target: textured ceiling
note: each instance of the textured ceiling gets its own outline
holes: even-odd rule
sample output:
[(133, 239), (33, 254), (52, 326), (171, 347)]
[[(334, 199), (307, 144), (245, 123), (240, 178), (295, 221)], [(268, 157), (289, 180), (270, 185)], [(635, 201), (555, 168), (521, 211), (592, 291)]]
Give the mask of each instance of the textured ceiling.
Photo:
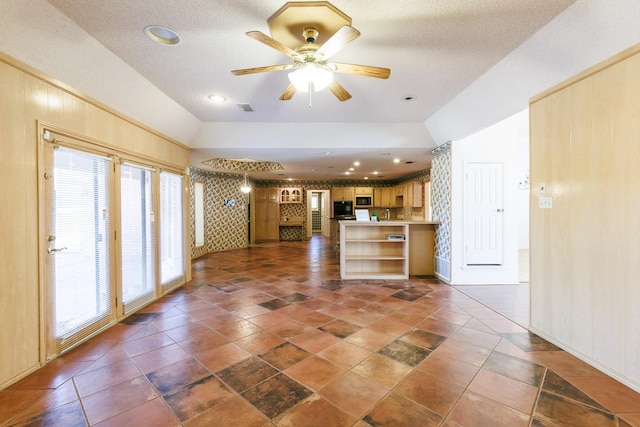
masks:
[[(388, 80), (338, 74), (337, 79), (354, 97), (341, 103), (328, 90), (315, 94), (311, 109), (306, 94), (297, 93), (290, 102), (277, 100), (289, 82), (284, 71), (234, 77), (229, 70), (290, 63), (289, 57), (246, 36), (245, 31), (256, 30), (269, 34), (267, 19), (285, 3), (281, 0), (175, 0), (141, 1), (119, 0), (48, 0), (51, 4), (162, 91), (207, 125), (192, 141), (194, 164), (209, 157), (256, 157), (255, 150), (268, 157), (258, 160), (279, 161), (298, 150), (301, 156), (282, 163), (298, 179), (323, 179), (342, 172), (343, 164), (371, 157), (367, 172), (382, 166), (388, 155), (403, 158), (403, 168), (391, 169), (387, 178), (394, 178), (428, 166), (434, 144), (423, 125), (426, 119), (573, 2), (569, 0), (409, 0), (398, 2), (375, 0), (337, 0), (330, 2), (352, 19), (352, 26), (361, 32), (361, 36), (332, 57), (333, 61), (388, 67), (392, 73)], [(164, 25), (178, 32), (184, 40), (180, 45), (169, 47), (153, 44), (142, 32), (147, 25)], [(237, 136), (225, 139), (225, 129), (247, 123), (253, 131), (239, 141)], [(320, 175), (312, 167), (320, 162), (316, 155), (332, 151), (336, 156)], [(214, 105), (206, 98), (211, 94), (220, 94), (229, 98), (226, 104)], [(359, 122), (381, 131), (364, 133), (366, 141), (356, 133)], [(334, 127), (344, 124), (347, 131), (324, 131), (321, 126)], [(248, 113), (241, 110), (236, 103), (249, 103), (255, 111)], [(417, 124), (424, 128), (416, 132)]]

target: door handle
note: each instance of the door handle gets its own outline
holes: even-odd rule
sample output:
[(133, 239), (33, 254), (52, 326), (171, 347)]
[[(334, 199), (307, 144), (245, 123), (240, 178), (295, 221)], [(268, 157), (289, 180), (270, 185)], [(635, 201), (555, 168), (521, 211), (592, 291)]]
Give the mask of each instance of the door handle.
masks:
[(497, 212), (504, 212), (504, 209), (500, 208), (499, 209), (498, 207)]
[(67, 247), (59, 248), (49, 247), (47, 250), (48, 253), (51, 254), (53, 253), (62, 251), (67, 249)]

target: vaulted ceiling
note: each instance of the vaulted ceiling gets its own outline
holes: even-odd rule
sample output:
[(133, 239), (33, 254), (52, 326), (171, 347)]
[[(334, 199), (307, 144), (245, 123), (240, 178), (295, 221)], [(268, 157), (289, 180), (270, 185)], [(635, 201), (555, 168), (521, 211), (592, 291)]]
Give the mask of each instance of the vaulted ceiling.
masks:
[[(272, 36), (267, 20), (286, 3), (282, 0), (175, 0), (141, 1), (119, 0), (47, 0), (51, 4), (92, 37), (203, 123), (191, 141), (193, 165), (207, 169), (201, 162), (211, 157), (244, 158), (281, 162), (285, 168), (281, 173), (255, 174), (257, 179), (346, 179), (345, 172), (357, 159), (360, 163), (351, 177), (376, 179), (375, 170), (382, 179), (393, 179), (430, 166), (430, 152), (440, 141), (434, 141), (423, 123), (432, 115), (571, 4), (575, 0), (409, 0), (398, 2), (378, 0), (335, 0), (330, 3), (351, 19), (351, 25), (362, 34), (330, 58), (337, 62), (387, 67), (392, 70), (388, 80), (355, 75), (336, 74), (335, 78), (353, 97), (341, 103), (328, 89), (314, 94), (310, 109), (308, 94), (298, 93), (288, 102), (278, 99), (289, 83), (286, 70), (234, 77), (230, 70), (291, 63), (291, 59), (282, 53), (245, 35), (247, 31), (256, 30)], [(148, 25), (162, 25), (181, 35), (181, 44), (170, 46), (153, 43), (143, 31)], [(208, 98), (215, 94), (225, 96), (226, 102), (214, 105)], [(247, 113), (237, 104), (249, 104), (253, 111)], [(322, 34), (317, 41), (321, 45), (331, 34)]]

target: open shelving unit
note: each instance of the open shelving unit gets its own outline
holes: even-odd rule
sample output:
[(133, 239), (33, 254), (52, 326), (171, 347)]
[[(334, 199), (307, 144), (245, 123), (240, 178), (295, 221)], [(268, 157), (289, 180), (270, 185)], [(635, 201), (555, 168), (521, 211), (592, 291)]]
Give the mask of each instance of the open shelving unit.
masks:
[[(340, 221), (340, 271), (342, 280), (355, 279), (407, 279), (409, 275), (409, 256), (408, 252), (409, 242), (409, 229), (407, 224), (378, 222)], [(404, 240), (391, 240), (386, 237), (390, 235), (404, 235)]]

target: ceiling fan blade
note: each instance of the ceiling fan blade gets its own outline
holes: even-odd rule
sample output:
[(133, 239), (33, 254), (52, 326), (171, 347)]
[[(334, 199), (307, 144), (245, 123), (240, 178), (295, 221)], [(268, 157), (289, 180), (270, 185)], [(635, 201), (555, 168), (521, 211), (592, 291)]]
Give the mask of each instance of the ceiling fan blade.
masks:
[(335, 72), (349, 74), (361, 75), (362, 76), (386, 79), (389, 77), (391, 70), (387, 68), (362, 65), (339, 63), (331, 63), (330, 66), (335, 67)]
[(334, 79), (335, 80), (332, 80), (328, 87), (331, 92), (342, 102), (347, 100), (351, 98), (352, 97), (350, 93), (339, 83)]
[(279, 99), (283, 101), (290, 100), (296, 92), (296, 88), (295, 87), (291, 82), (280, 97)]
[(287, 56), (294, 57), (298, 55), (296, 51), (276, 40), (259, 31), (248, 31), (246, 35), (270, 47), (279, 51)]
[(343, 26), (334, 34), (318, 49), (317, 53), (324, 55), (325, 58), (328, 58), (336, 53), (345, 46), (359, 37), (361, 33), (358, 30), (348, 25)]
[(237, 76), (242, 75), (252, 74), (266, 72), (275, 71), (279, 71), (288, 69), (292, 68), (292, 65), (275, 65), (271, 66), (267, 66), (259, 67), (244, 69), (236, 70), (232, 70), (231, 73)]

